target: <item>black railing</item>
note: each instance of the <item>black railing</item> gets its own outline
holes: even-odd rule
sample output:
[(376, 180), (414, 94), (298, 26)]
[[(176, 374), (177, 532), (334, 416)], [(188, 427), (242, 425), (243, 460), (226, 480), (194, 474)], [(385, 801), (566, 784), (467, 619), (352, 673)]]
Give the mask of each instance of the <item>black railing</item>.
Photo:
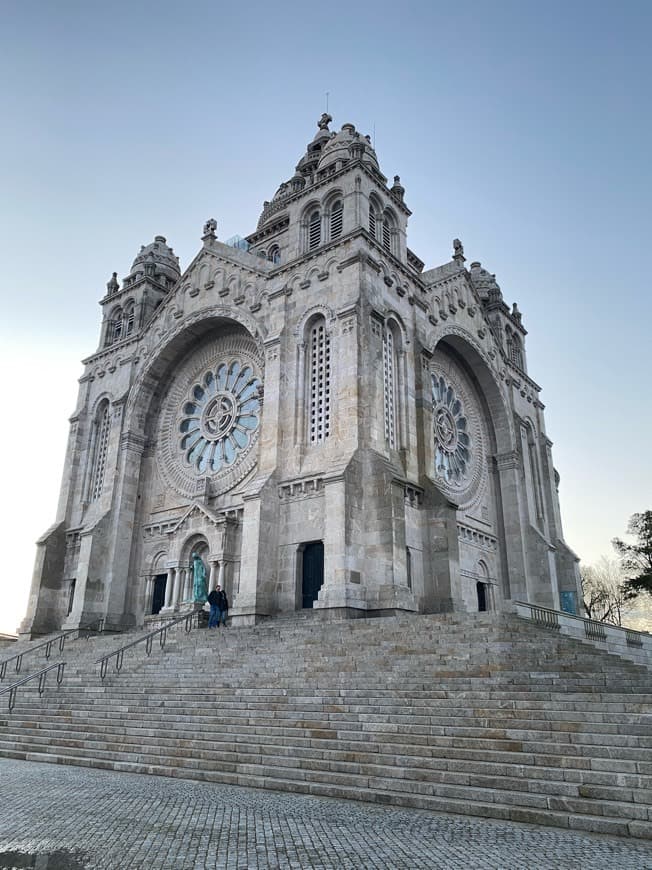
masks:
[(199, 611), (192, 611), (184, 615), (168, 622), (160, 628), (155, 630), (132, 642), (98, 659), (95, 664), (100, 664), (100, 679), (105, 680), (109, 659), (116, 657), (114, 671), (119, 674), (122, 668), (124, 655), (126, 651), (144, 642), (147, 656), (151, 655), (154, 637), (159, 636), (159, 645), (161, 649), (165, 646), (168, 629), (182, 622), (187, 633), (193, 629), (193, 622), (199, 624)]
[(60, 652), (63, 652), (66, 639), (77, 632), (78, 637), (85, 633), (86, 640), (94, 633), (99, 633), (103, 632), (105, 622), (105, 618), (102, 617), (85, 626), (66, 630), (52, 638), (0, 662), (0, 681), (4, 680), (7, 670), (7, 665), (11, 662), (15, 661), (15, 673), (20, 673), (23, 656), (30, 654), (40, 649), (44, 649), (45, 660), (49, 660), (54, 645), (57, 644)]
[(39, 682), (38, 687), (39, 697), (43, 694), (45, 688), (47, 675), (53, 669), (57, 669), (56, 679), (57, 687), (61, 686), (66, 662), (58, 662), (60, 663), (50, 665), (24, 678), (5, 688), (0, 690), (0, 695), (9, 694), (9, 703), (8, 708), (11, 713), (15, 705), (16, 695), (18, 688), (38, 677)]

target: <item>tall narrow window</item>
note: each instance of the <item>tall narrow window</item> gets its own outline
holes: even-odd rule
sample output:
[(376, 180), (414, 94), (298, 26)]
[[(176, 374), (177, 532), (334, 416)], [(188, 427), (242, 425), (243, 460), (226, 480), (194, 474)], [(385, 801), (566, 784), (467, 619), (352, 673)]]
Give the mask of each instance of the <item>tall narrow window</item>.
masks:
[(122, 336), (123, 324), (123, 314), (122, 309), (117, 309), (114, 313), (111, 324), (110, 331), (111, 338), (110, 343), (118, 342)]
[(523, 363), (522, 352), (519, 338), (514, 334), (511, 339), (511, 344), (509, 348), (510, 358), (513, 364), (520, 368), (523, 368)]
[(370, 203), (369, 210), (369, 231), (372, 236), (376, 239), (376, 229), (377, 225), (375, 207)]
[(331, 241), (341, 237), (343, 226), (343, 204), (341, 201), (337, 201), (333, 206), (331, 210), (330, 221), (330, 237)]
[(135, 320), (135, 308), (133, 304), (126, 307), (124, 321), (125, 319), (125, 334), (128, 336), (133, 332)]
[(280, 250), (277, 245), (273, 245), (269, 250), (267, 256), (268, 260), (274, 264), (280, 263), (281, 257)]
[(310, 431), (309, 437), (311, 443), (319, 443), (324, 441), (330, 433), (330, 341), (327, 334), (324, 321), (319, 321), (311, 328), (310, 339), (310, 362), (309, 403)]
[(390, 327), (386, 326), (383, 333), (383, 369), (384, 391), (384, 412), (385, 436), (388, 446), (392, 449), (396, 449), (396, 358), (394, 336)]
[(391, 252), (391, 230), (386, 218), (382, 224), (382, 237), (383, 247), (389, 252)]
[(321, 216), (319, 211), (314, 211), (310, 216), (309, 220), (308, 235), (308, 249), (313, 250), (319, 246), (321, 242)]
[(72, 612), (74, 601), (75, 588), (76, 584), (76, 580), (74, 577), (70, 582), (68, 594), (67, 616)]
[(102, 493), (108, 446), (110, 423), (109, 403), (105, 401), (99, 410), (94, 427), (94, 439), (92, 469), (89, 491), (90, 502), (98, 499)]

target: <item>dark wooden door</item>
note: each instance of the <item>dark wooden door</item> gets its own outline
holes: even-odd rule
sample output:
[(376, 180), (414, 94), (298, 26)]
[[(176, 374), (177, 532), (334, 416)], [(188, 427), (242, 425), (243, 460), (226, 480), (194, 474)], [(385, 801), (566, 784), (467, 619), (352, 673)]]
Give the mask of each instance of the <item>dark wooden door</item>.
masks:
[(165, 593), (167, 578), (166, 574), (161, 574), (154, 577), (154, 587), (152, 603), (152, 614), (158, 614), (163, 607), (165, 602)]
[(324, 550), (323, 543), (320, 541), (306, 544), (303, 551), (302, 582), (302, 608), (312, 608), (315, 600), (317, 600), (319, 591), (323, 584), (324, 564)]

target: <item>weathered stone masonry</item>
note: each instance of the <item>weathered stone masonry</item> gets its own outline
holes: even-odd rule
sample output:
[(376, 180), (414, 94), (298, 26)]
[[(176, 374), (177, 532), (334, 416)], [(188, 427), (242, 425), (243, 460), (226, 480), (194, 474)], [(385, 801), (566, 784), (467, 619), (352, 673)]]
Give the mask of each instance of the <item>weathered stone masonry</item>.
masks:
[(563, 541), (554, 468), (537, 384), (528, 376), (523, 318), (516, 304), (509, 309), (494, 276), (475, 262), (468, 267), (458, 239), (450, 262), (429, 270), (405, 244), (409, 211), (398, 175), (389, 187), (370, 142), (349, 124), (332, 133), (325, 115), (292, 176), (265, 205), (255, 233), (225, 244), (217, 239), (215, 220), (206, 222), (200, 251), (184, 273), (162, 235), (142, 248), (121, 285), (115, 272), (100, 303), (103, 313), (99, 349), (87, 359), (74, 413), (56, 522), (39, 541), (28, 614), (20, 630), (36, 634), (106, 616), (109, 626), (123, 628), (182, 610), (190, 604), (192, 584), (191, 552), (200, 552), (213, 584), (220, 582), (231, 596), (233, 620), (243, 623), (308, 606), (346, 613), (500, 609), (519, 599), (555, 608), (578, 597), (577, 559)]

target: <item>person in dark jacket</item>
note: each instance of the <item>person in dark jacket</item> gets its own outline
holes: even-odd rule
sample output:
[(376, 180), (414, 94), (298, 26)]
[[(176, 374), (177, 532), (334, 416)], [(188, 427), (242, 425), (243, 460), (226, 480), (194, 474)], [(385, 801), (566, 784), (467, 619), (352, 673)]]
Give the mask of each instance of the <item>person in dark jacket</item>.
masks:
[(219, 586), (212, 590), (208, 596), (207, 600), (210, 606), (208, 625), (208, 629), (220, 626), (219, 625), (219, 619), (220, 615), (219, 608), (219, 602), (220, 600), (218, 592), (220, 588)]
[(218, 613), (216, 626), (219, 628), (220, 620), (226, 628), (226, 621), (228, 613), (229, 605), (226, 593), (222, 589), (220, 585), (217, 585), (215, 590), (217, 594), (217, 605)]

